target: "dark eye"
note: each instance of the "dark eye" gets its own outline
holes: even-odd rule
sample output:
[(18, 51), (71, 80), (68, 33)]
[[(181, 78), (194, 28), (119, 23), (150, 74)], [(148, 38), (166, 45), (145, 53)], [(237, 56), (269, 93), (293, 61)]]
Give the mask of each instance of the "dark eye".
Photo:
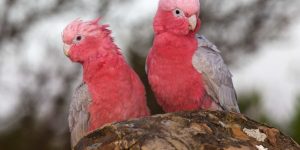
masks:
[(184, 16), (184, 12), (183, 11), (179, 9), (175, 9), (174, 11), (173, 9), (173, 15), (177, 17), (181, 17)]
[(77, 41), (81, 41), (82, 37), (81, 36), (77, 36), (76, 39)]
[(74, 38), (73, 42), (76, 43), (80, 42), (83, 38), (82, 35), (78, 35)]

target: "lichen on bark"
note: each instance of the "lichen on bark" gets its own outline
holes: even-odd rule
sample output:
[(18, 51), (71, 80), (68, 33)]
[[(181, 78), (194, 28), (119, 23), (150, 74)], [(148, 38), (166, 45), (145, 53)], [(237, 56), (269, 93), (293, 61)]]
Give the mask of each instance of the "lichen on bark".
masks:
[[(75, 148), (77, 150), (121, 150), (125, 149), (136, 150), (154, 150), (158, 149), (171, 150), (222, 150), (220, 149), (229, 150), (239, 149), (248, 150), (256, 150), (259, 148), (264, 148), (270, 150), (277, 149), (300, 150), (299, 145), (290, 138), (282, 133), (277, 129), (265, 125), (252, 120), (240, 114), (225, 112), (203, 111), (199, 111), (197, 112), (182, 112), (159, 115), (112, 124), (92, 132), (83, 138), (79, 142)], [(266, 135), (265, 139), (260, 137)]]

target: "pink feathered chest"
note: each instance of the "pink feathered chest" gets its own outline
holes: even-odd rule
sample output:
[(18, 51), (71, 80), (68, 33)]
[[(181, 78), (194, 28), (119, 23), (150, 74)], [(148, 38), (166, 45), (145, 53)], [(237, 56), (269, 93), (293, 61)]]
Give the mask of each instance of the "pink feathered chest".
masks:
[(197, 47), (197, 41), (190, 41), (190, 43), (183, 44), (181, 45), (179, 44), (175, 47), (170, 46), (166, 47), (162, 47), (158, 46), (153, 48), (149, 54), (147, 63), (148, 67), (148, 77), (152, 90), (153, 90), (158, 101), (165, 111), (172, 112), (172, 111), (189, 110), (193, 110), (197, 109), (201, 106), (201, 102), (205, 94), (204, 84), (200, 73), (196, 71), (192, 64), (192, 57)]

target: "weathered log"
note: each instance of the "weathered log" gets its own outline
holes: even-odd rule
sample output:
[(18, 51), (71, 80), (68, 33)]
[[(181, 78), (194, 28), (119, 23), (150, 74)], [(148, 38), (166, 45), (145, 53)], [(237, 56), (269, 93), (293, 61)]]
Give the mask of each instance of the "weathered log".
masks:
[(285, 135), (277, 129), (265, 125), (252, 120), (240, 114), (225, 112), (198, 111), (200, 112), (183, 112), (160, 115), (145, 118), (137, 120), (132, 120), (113, 124), (92, 132), (83, 138), (79, 142), (75, 148), (77, 150), (121, 150), (125, 149), (140, 150), (155, 150), (157, 149), (166, 150), (235, 150), (239, 149), (244, 150), (300, 150), (300, 146), (289, 137)]

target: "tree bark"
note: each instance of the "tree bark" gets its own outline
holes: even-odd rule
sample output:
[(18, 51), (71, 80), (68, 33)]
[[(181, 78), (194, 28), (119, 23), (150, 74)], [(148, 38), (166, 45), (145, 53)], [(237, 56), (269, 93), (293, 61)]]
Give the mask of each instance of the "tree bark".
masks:
[(77, 150), (121, 150), (125, 149), (136, 150), (155, 150), (159, 149), (164, 150), (300, 150), (300, 146), (289, 137), (285, 135), (277, 129), (265, 125), (252, 120), (240, 114), (225, 112), (200, 111), (198, 112), (182, 112), (159, 115), (144, 118), (136, 120), (132, 120), (113, 124), (90, 133), (79, 141), (79, 142), (75, 148)]

